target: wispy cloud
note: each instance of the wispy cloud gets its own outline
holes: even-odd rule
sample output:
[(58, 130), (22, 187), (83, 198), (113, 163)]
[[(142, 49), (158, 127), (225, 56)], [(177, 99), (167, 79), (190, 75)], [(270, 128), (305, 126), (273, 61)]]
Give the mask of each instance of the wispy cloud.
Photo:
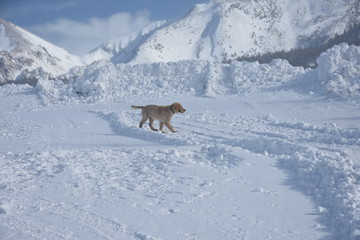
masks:
[(35, 26), (34, 25), (31, 29), (40, 36), (57, 45), (66, 49), (72, 53), (80, 55), (84, 54), (106, 41), (112, 39), (128, 35), (132, 33), (137, 32), (149, 25), (151, 23), (150, 18), (150, 13), (147, 11), (142, 11), (135, 14), (125, 13), (123, 12), (114, 14), (107, 18), (92, 18), (85, 22), (76, 21), (64, 18), (60, 18), (53, 22)]

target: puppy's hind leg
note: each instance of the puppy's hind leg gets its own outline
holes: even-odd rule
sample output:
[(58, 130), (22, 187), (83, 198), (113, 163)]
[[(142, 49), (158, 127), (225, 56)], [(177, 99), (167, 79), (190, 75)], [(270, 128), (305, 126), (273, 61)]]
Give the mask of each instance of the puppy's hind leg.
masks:
[(143, 114), (143, 117), (140, 123), (139, 124), (139, 128), (142, 128), (143, 124), (148, 120), (148, 117), (147, 116)]
[(153, 125), (154, 119), (150, 118), (149, 119), (149, 124), (150, 128), (154, 131), (158, 131), (158, 129), (154, 128)]

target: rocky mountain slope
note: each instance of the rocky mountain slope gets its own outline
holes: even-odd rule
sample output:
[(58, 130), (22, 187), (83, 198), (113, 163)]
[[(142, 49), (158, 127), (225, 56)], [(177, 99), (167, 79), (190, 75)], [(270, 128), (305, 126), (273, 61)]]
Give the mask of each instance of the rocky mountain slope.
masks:
[(27, 83), (34, 84), (40, 76), (55, 77), (68, 71), (71, 67), (82, 64), (82, 60), (80, 58), (69, 53), (65, 50), (50, 43), (13, 24), (3, 19), (0, 19), (0, 84), (12, 82), (21, 83)]

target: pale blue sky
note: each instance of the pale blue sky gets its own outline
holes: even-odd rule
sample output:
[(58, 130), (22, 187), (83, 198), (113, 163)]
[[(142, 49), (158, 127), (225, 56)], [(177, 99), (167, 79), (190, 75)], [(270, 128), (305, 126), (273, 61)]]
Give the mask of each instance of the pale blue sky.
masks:
[(126, 35), (130, 33), (138, 31), (152, 22), (160, 20), (169, 20), (181, 16), (189, 11), (195, 4), (207, 2), (205, 0), (0, 0), (0, 17), (9, 21), (75, 54), (83, 54), (105, 41)]

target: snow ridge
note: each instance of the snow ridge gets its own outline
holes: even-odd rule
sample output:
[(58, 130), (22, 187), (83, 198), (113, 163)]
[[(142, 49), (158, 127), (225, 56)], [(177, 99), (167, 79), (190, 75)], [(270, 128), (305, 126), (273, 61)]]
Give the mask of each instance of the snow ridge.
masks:
[[(239, 95), (259, 90), (259, 88), (278, 89), (290, 88), (299, 91), (319, 95), (324, 95), (333, 99), (351, 100), (358, 101), (360, 94), (359, 71), (360, 47), (343, 44), (334, 47), (323, 54), (318, 58), (318, 67), (313, 70), (293, 67), (285, 60), (274, 60), (268, 64), (264, 64), (244, 62), (233, 62), (229, 64), (193, 60), (177, 62), (132, 65), (122, 64), (116, 65), (107, 61), (96, 62), (86, 67), (73, 69), (73, 73), (61, 76), (59, 80), (50, 82), (44, 78), (37, 83), (37, 88), (45, 101), (49, 101), (53, 103), (70, 101), (91, 102), (117, 100), (139, 96), (148, 97), (170, 96), (183, 94), (191, 96), (206, 96)], [(69, 79), (67, 83), (63, 84), (64, 79)]]
[[(191, 96), (210, 96), (236, 94), (242, 94), (253, 91), (261, 87), (275, 87), (296, 77), (300, 74), (306, 72), (301, 68), (295, 68), (290, 65), (285, 60), (275, 60), (269, 64), (262, 65), (258, 63), (236, 62), (226, 65), (202, 61), (193, 61), (176, 62), (136, 65), (115, 65), (107, 61), (97, 62), (84, 68), (79, 69), (74, 77), (70, 77), (69, 83), (63, 84), (59, 81), (50, 82), (46, 79), (40, 79), (37, 85), (41, 95), (48, 101), (58, 102), (63, 100), (93, 102), (98, 101), (119, 100), (119, 99), (139, 96), (148, 97), (178, 95), (183, 94)], [(279, 71), (272, 71), (276, 69)]]

